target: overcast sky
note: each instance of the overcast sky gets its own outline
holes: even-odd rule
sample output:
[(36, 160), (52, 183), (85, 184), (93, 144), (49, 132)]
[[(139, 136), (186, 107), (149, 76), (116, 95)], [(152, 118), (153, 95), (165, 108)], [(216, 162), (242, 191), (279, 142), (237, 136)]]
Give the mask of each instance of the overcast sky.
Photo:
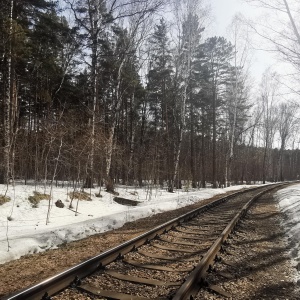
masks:
[[(212, 14), (214, 18), (214, 22), (211, 30), (213, 35), (218, 35), (228, 37), (228, 28), (235, 14), (240, 13), (248, 19), (254, 20), (260, 16), (263, 12), (261, 9), (252, 6), (247, 3), (243, 0), (210, 0), (212, 7)], [(254, 52), (253, 65), (251, 69), (252, 76), (254, 76), (256, 81), (260, 81), (261, 74), (270, 66), (275, 66), (277, 63), (275, 59), (271, 57), (270, 53), (260, 50), (253, 50)]]

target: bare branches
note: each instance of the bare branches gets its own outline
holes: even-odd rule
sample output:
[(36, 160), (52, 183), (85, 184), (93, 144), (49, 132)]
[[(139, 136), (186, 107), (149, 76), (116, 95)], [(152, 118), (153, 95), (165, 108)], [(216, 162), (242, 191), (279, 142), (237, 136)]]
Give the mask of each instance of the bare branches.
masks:
[(248, 2), (256, 5), (265, 9), (265, 12), (269, 11), (268, 19), (261, 21), (257, 21), (255, 25), (252, 23), (248, 23), (257, 35), (267, 42), (272, 48), (267, 51), (277, 52), (284, 61), (289, 63), (300, 72), (300, 35), (297, 22), (296, 23), (294, 15), (299, 13), (297, 8), (299, 4), (295, 1), (281, 0), (272, 1), (260, 0), (245, 0)]
[(291, 12), (287, 1), (285, 0), (283, 0), (284, 2), (285, 7), (290, 20), (290, 22), (292, 26), (294, 33), (297, 38), (298, 43), (300, 46), (300, 35), (295, 23), (293, 16), (292, 17)]

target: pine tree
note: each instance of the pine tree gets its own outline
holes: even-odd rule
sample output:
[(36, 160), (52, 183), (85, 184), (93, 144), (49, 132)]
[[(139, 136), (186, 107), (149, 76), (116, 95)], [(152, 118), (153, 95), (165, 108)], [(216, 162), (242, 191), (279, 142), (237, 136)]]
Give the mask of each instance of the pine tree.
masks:
[[(188, 103), (192, 103), (191, 98), (193, 93), (192, 86), (192, 82), (193, 62), (197, 52), (197, 48), (200, 43), (201, 34), (204, 29), (200, 25), (199, 18), (195, 11), (193, 11), (193, 3), (188, 2), (187, 5), (187, 13), (184, 17), (182, 25), (182, 35), (180, 39), (180, 44), (175, 62), (176, 72), (174, 79), (176, 89), (176, 104), (179, 114), (176, 120), (177, 132), (177, 139), (174, 144), (175, 144), (174, 166), (172, 180), (168, 191), (173, 192), (174, 185), (176, 181), (180, 183), (180, 180), (178, 175), (181, 150), (184, 130), (186, 129), (186, 116), (188, 111), (187, 109)], [(190, 106), (192, 111), (192, 106)]]
[(158, 163), (158, 178), (161, 186), (163, 182), (166, 178), (170, 182), (170, 169), (172, 169), (172, 165), (171, 160), (174, 154), (172, 139), (171, 137), (174, 131), (172, 127), (174, 126), (173, 120), (174, 112), (174, 99), (171, 94), (172, 82), (172, 59), (167, 32), (167, 25), (163, 18), (161, 19), (150, 39), (150, 67), (148, 75), (148, 81), (147, 88), (151, 122), (150, 123), (152, 129), (155, 148), (156, 157), (153, 158), (153, 163)]
[(31, 28), (37, 21), (39, 16), (48, 10), (54, 7), (54, 4), (46, 1), (22, 1), (8, 0), (4, 2), (3, 9), (0, 14), (1, 38), (0, 46), (1, 56), (0, 68), (2, 85), (0, 100), (4, 112), (3, 119), (3, 128), (4, 135), (2, 140), (4, 147), (2, 169), (1, 173), (6, 175), (0, 180), (7, 182), (14, 172), (15, 145), (20, 121), (20, 116), (24, 111), (26, 97), (23, 99), (17, 96), (22, 93), (26, 83), (28, 67), (30, 64), (30, 53), (29, 49)]
[(200, 53), (198, 54), (199, 60), (198, 65), (202, 68), (202, 72), (205, 72), (206, 78), (206, 87), (208, 90), (206, 94), (209, 95), (211, 106), (212, 134), (212, 177), (213, 187), (217, 187), (217, 142), (218, 120), (220, 121), (221, 110), (224, 100), (224, 92), (226, 89), (226, 82), (231, 70), (230, 63), (233, 52), (233, 47), (224, 37), (213, 37), (206, 40), (204, 44), (199, 49)]

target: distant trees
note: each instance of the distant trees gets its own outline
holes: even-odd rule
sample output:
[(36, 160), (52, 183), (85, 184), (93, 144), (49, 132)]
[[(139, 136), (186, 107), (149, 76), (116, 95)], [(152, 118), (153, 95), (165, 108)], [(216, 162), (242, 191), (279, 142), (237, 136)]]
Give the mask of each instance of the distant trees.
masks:
[[(55, 183), (60, 180), (73, 182), (74, 187), (90, 188), (95, 184), (104, 185), (108, 191), (114, 192), (114, 183), (133, 184), (158, 184), (173, 192), (184, 180), (194, 188), (203, 187), (209, 182), (215, 187), (232, 181), (247, 180), (271, 180), (296, 177), (296, 167), (287, 173), (285, 167), (286, 161), (300, 163), (295, 151), (285, 150), (297, 122), (295, 115), (296, 107), (282, 105), (273, 110), (272, 97), (277, 97), (270, 84), (270, 75), (266, 76), (259, 90), (257, 116), (251, 124), (249, 116), (249, 88), (244, 63), (238, 56), (245, 49), (235, 40), (230, 41), (222, 37), (210, 37), (203, 39), (208, 11), (203, 2), (191, 0), (171, 2), (177, 22), (162, 18), (155, 13), (163, 11), (163, 1), (155, 0), (148, 1), (70, 0), (64, 2), (64, 15), (55, 1), (23, 1), (5, 0), (0, 15), (0, 152), (0, 182), (9, 182), (10, 178), (17, 178)], [(274, 140), (280, 136), (280, 150), (274, 150)], [(260, 160), (264, 168), (254, 168)]]

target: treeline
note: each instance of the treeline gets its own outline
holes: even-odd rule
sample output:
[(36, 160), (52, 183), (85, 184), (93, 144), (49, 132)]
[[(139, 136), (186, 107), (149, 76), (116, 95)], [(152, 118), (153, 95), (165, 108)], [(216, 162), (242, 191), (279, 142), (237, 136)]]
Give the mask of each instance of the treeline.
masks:
[[(204, 37), (205, 31), (204, 25), (208, 11), (201, 1), (192, 0), (167, 2), (158, 0), (140, 1), (69, 0), (61, 1), (31, 0), (3, 0), (0, 15), (0, 96), (1, 132), (0, 179), (2, 183), (18, 178), (25, 180), (63, 180), (81, 182), (87, 187), (97, 183), (106, 185), (107, 190), (113, 191), (114, 183), (143, 185), (146, 181), (167, 186), (171, 192), (185, 180), (195, 187), (204, 187), (208, 181), (215, 186), (230, 182), (296, 179), (300, 165), (298, 150), (284, 150), (296, 125), (294, 115), (297, 107), (284, 104), (275, 105), (276, 88), (269, 73), (265, 74), (254, 106), (250, 98), (250, 85), (243, 58), (238, 53), (245, 53), (246, 45), (239, 47), (239, 40), (229, 41), (222, 37)], [(272, 149), (276, 136), (280, 141), (280, 150)], [(164, 13), (169, 15), (167, 19), (160, 17)]]

